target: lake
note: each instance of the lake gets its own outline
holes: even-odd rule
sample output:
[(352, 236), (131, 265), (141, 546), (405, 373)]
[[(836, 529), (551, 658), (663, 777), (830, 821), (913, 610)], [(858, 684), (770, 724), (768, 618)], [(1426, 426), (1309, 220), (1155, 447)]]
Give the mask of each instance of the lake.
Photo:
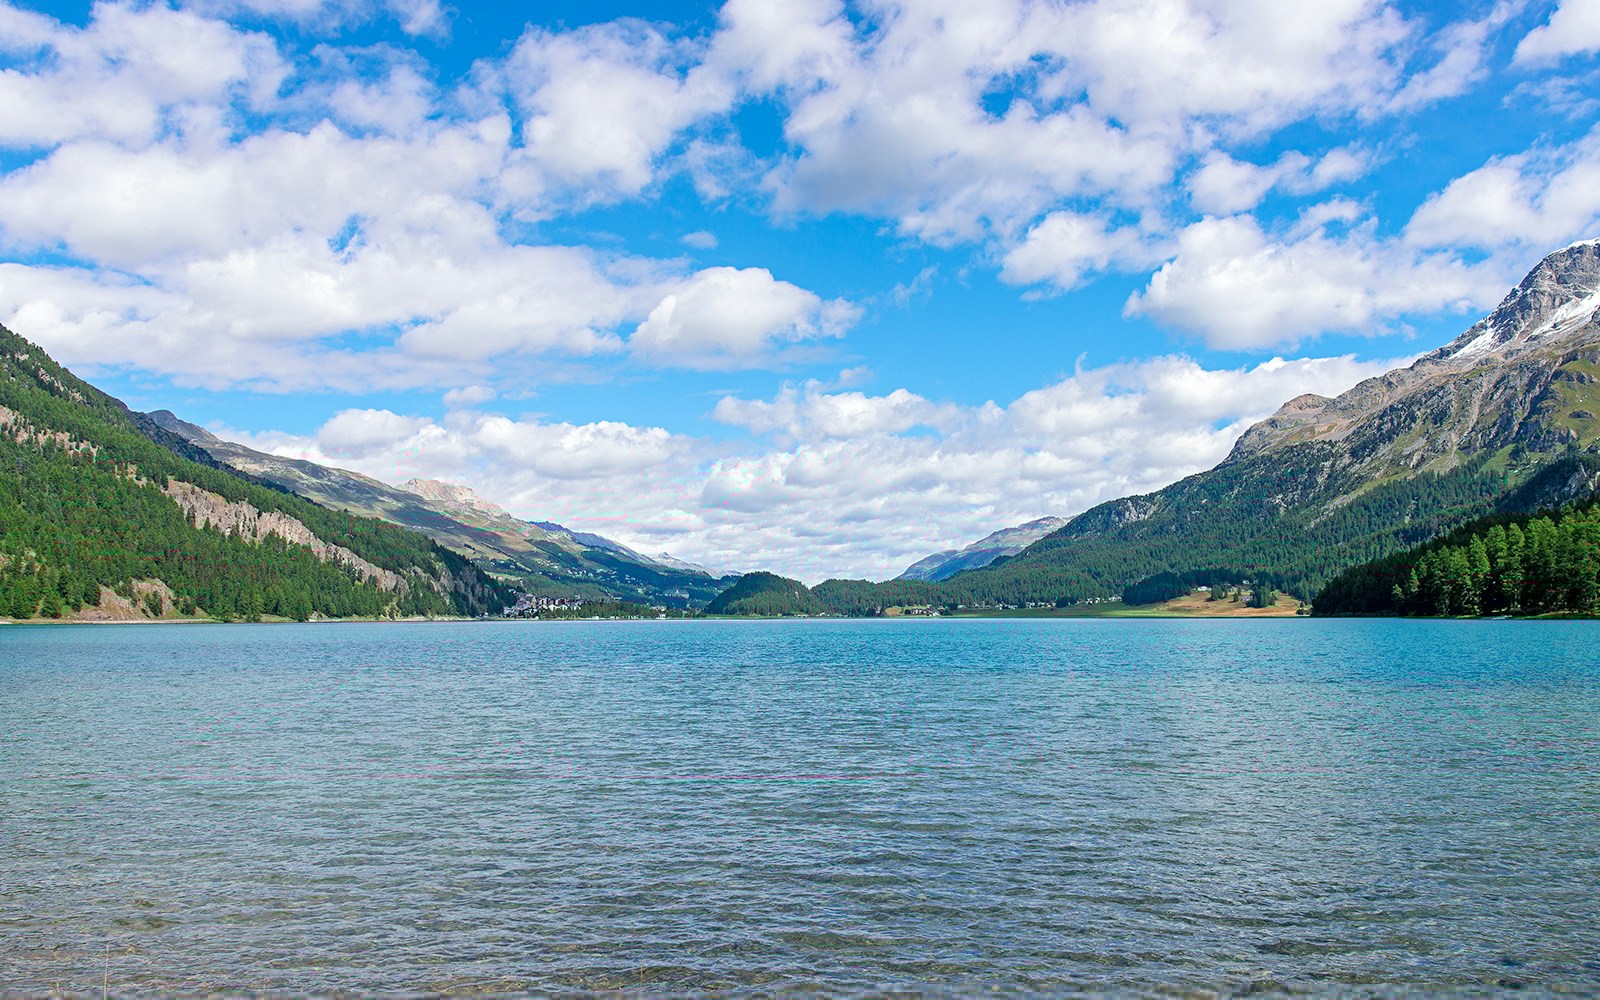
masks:
[(1425, 988), (1596, 992), (1600, 968), (1600, 622), (1054, 620), (573, 622), (0, 628), (0, 991), (247, 991), (787, 993), (1143, 992), (1189, 996), (1286, 989), (1331, 995)]

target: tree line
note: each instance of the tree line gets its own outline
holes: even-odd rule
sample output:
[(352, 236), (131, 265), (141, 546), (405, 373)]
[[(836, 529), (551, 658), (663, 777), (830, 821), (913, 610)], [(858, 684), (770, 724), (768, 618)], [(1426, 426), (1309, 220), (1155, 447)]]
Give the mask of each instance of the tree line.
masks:
[(1530, 515), (1502, 515), (1477, 521), (1425, 545), (1353, 568), (1334, 578), (1315, 599), (1315, 615), (1356, 615), (1475, 616), (1482, 615), (1595, 614), (1600, 593), (1600, 507), (1592, 500), (1560, 510)]

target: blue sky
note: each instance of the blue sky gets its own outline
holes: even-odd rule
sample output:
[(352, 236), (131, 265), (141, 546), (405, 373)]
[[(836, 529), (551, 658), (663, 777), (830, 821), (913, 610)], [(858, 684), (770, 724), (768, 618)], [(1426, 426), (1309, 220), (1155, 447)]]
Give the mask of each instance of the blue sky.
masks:
[(164, 407), (246, 443), (399, 481), (417, 474), (466, 483), (510, 510), (729, 569), (770, 568), (807, 578), (891, 575), (922, 555), (1022, 521), (1157, 487), (1220, 461), (1243, 428), (1300, 392), (1335, 393), (1462, 332), (1548, 251), (1600, 232), (1600, 0), (1431, 4), (1333, 0), (1310, 7), (1259, 0), (1114, 0), (958, 2), (450, 5), (437, 0), (198, 0), (192, 3), (0, 4), (0, 320), (138, 408)]

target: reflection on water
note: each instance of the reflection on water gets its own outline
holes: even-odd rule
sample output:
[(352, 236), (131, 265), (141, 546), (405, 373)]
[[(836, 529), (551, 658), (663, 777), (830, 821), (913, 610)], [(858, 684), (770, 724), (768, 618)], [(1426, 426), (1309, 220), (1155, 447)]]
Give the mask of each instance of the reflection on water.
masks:
[(1600, 660), (1591, 623), (1014, 621), (720, 622), (8, 628), (0, 639), (0, 988), (133, 991), (867, 991), (891, 986), (953, 992), (1119, 990), (1206, 994), (1282, 987), (1341, 995), (1376, 986), (1590, 988), (1600, 983)]

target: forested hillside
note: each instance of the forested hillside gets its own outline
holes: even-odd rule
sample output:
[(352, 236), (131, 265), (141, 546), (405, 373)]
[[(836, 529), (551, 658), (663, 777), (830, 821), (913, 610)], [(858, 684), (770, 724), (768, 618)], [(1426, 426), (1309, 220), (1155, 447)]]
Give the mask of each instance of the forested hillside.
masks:
[[(0, 614), (10, 618), (55, 617), (86, 607), (117, 604), (142, 615), (202, 614), (220, 618), (473, 614), (497, 610), (512, 596), (465, 560), (420, 535), (374, 520), (335, 512), (177, 453), (151, 439), (164, 433), (141, 425), (125, 406), (61, 368), (36, 346), (0, 326)], [(174, 437), (166, 443), (182, 450), (186, 444)]]
[(747, 573), (707, 605), (703, 612), (712, 615), (741, 615), (762, 616), (807, 615), (820, 613), (825, 609), (809, 589), (799, 581), (764, 572)]
[(1350, 569), (1334, 578), (1315, 599), (1314, 613), (1318, 615), (1379, 615), (1468, 616), (1503, 614), (1595, 614), (1600, 596), (1600, 506), (1591, 500), (1562, 510), (1531, 515), (1506, 515), (1475, 521), (1425, 545)]

